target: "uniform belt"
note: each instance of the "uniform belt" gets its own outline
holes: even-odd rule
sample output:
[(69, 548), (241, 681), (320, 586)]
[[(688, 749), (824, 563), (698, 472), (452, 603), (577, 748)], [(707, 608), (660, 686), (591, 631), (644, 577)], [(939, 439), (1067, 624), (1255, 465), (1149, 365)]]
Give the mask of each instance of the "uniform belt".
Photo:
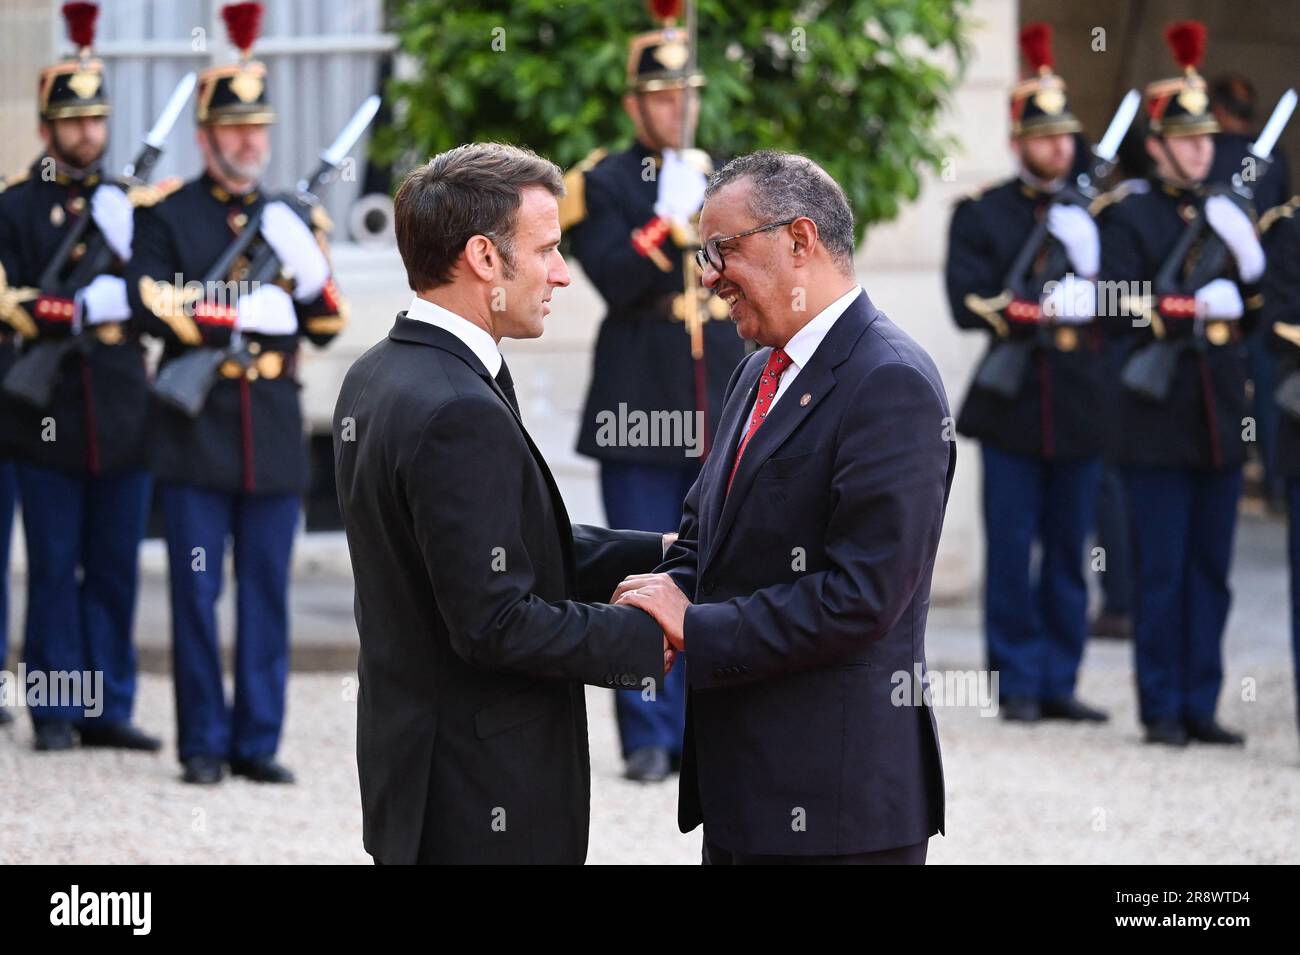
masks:
[(294, 379), (296, 373), (297, 353), (271, 350), (266, 350), (250, 356), (247, 363), (231, 358), (224, 361), (219, 368), (219, 373), (223, 378), (230, 379), (246, 378), (251, 381), (259, 379), (274, 380), (284, 377)]

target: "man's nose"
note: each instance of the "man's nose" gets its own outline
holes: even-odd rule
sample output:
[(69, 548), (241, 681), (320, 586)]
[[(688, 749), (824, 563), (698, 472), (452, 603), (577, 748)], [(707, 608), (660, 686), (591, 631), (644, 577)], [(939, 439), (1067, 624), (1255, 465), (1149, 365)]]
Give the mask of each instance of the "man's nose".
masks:
[(558, 287), (567, 287), (570, 283), (570, 276), (567, 264), (560, 253), (556, 250), (556, 267), (552, 269), (552, 273), (548, 278), (549, 284)]
[(715, 269), (711, 263), (707, 263), (703, 268), (701, 275), (701, 282), (705, 288), (711, 289), (721, 280), (721, 273)]

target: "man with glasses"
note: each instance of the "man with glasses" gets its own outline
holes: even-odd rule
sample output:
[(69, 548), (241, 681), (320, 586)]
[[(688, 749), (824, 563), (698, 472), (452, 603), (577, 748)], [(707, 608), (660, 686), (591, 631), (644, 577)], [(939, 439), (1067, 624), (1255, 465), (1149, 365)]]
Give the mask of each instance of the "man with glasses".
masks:
[[(597, 342), (577, 450), (598, 460), (607, 523), (612, 527), (664, 532), (676, 528), (683, 499), (697, 476), (716, 426), (726, 381), (743, 354), (743, 344), (725, 318), (727, 309), (700, 288), (694, 260), (694, 221), (703, 200), (708, 157), (696, 150), (682, 150), (684, 126), (694, 127), (698, 106), (695, 90), (705, 79), (691, 68), (686, 32), (671, 27), (635, 37), (630, 46), (624, 104), (637, 135), (630, 149), (608, 156), (599, 150), (566, 176), (567, 195), (561, 202), (561, 225), (571, 236), (574, 255), (607, 304)], [(663, 694), (652, 700), (635, 691), (615, 694), (627, 778), (647, 782), (664, 780), (681, 756), (685, 662), (681, 661), (666, 679)], [(673, 435), (604, 428), (601, 424), (638, 416), (666, 420), (665, 413), (681, 425)]]
[[(924, 862), (929, 836), (943, 828), (943, 785), (936, 724), (925, 693), (925, 617), (933, 566), (956, 455), (944, 433), (949, 410), (939, 374), (927, 354), (874, 306), (854, 278), (854, 218), (842, 190), (821, 167), (801, 156), (761, 151), (729, 162), (710, 182), (701, 217), (705, 284), (727, 303), (740, 336), (761, 346), (731, 377), (714, 451), (687, 498), (677, 537), (658, 573), (628, 577), (615, 591), (615, 601), (652, 612), (674, 649), (689, 655), (686, 737), (679, 792), (679, 828), (704, 827), (703, 860), (711, 864), (867, 864)], [(905, 676), (906, 700), (897, 695), (899, 675)]]

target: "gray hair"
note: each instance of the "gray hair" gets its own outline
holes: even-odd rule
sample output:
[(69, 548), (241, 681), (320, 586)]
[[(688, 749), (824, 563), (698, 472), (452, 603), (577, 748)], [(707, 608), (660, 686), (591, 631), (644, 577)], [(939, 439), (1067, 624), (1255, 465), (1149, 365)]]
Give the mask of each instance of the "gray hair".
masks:
[(706, 201), (724, 188), (742, 179), (749, 178), (754, 185), (747, 204), (752, 215), (763, 222), (808, 217), (817, 225), (819, 238), (835, 262), (846, 271), (851, 272), (854, 249), (853, 214), (843, 190), (823, 168), (804, 156), (770, 150), (762, 150), (735, 158), (715, 173), (707, 184), (705, 195)]

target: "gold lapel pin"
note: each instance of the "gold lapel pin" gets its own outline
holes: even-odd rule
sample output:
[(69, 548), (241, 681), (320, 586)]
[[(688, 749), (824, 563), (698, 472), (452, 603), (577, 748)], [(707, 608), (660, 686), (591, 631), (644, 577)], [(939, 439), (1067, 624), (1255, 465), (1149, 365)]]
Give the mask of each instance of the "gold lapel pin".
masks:
[(801, 406), (806, 406), (810, 403), (811, 399), (811, 393), (806, 393), (801, 396), (800, 402)]

